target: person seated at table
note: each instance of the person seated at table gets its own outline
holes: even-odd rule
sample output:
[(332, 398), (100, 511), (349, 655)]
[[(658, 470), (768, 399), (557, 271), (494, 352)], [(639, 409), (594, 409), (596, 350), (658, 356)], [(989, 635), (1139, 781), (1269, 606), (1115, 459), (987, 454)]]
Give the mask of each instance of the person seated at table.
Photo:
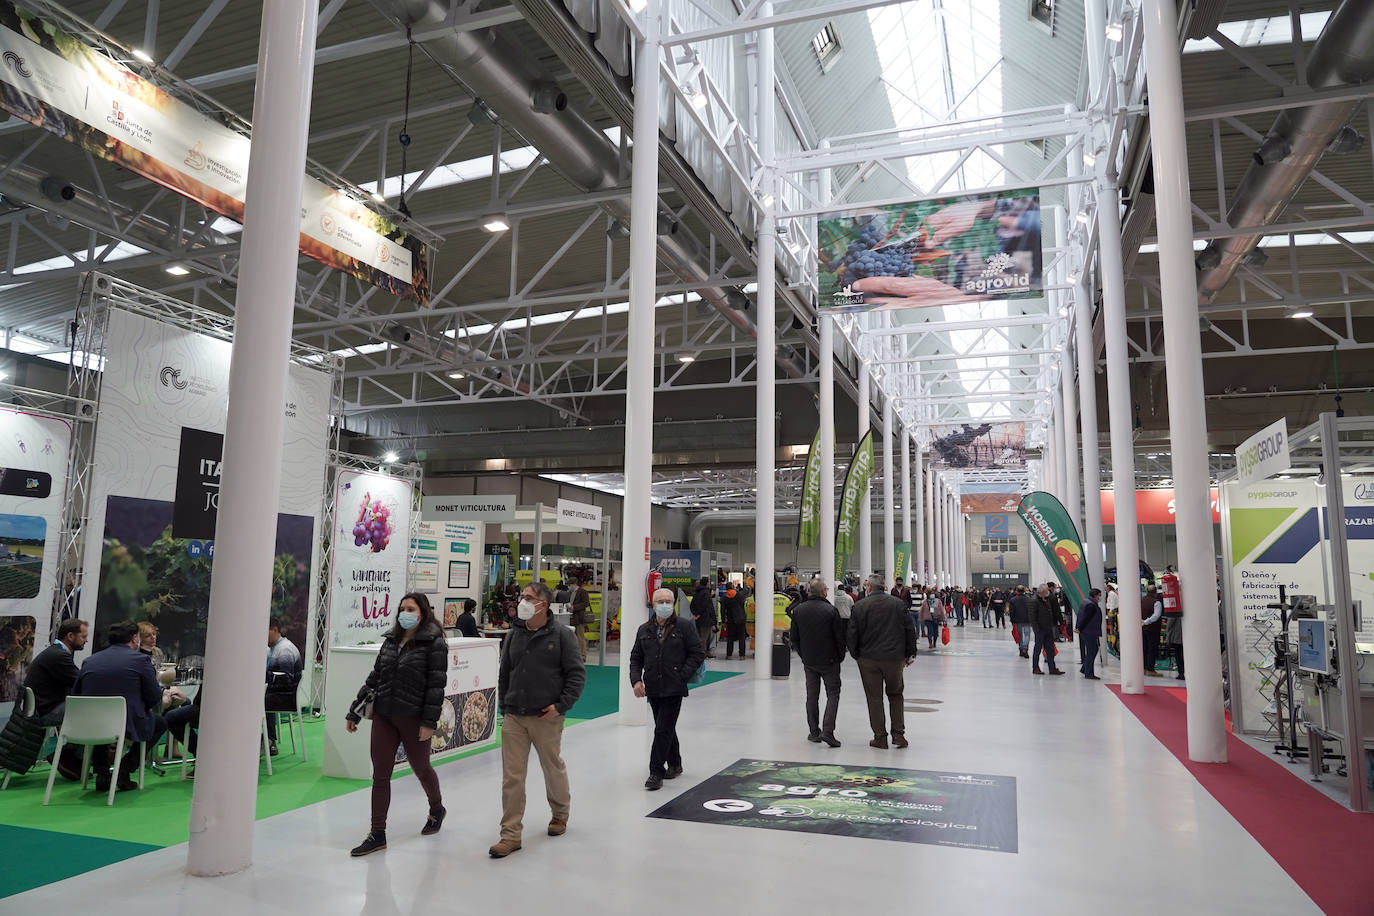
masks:
[(42, 726), (59, 726), (63, 719), (66, 698), (71, 692), (79, 673), (73, 657), (74, 652), (83, 650), (88, 640), (88, 624), (76, 618), (67, 618), (60, 623), (54, 642), (37, 655), (30, 664), (23, 686), (33, 690), (35, 701), (35, 714)]
[[(107, 632), (107, 647), (91, 656), (81, 668), (71, 694), (75, 696), (122, 696), (126, 703), (126, 740), (154, 746), (167, 727), (159, 709), (176, 693), (173, 689), (164, 690), (159, 686), (151, 659), (139, 650), (139, 628), (131, 621), (122, 621), (111, 625)], [(97, 776), (97, 791), (108, 791), (112, 779), (110, 746), (97, 746), (92, 757)], [(117, 785), (120, 791), (137, 788), (130, 775), (139, 758), (137, 747), (127, 746), (117, 774)]]
[(470, 599), (463, 599), (463, 610), (456, 620), (456, 626), (463, 637), (476, 638), (480, 636), (474, 613), (476, 606), (476, 600)]
[(152, 622), (144, 620), (137, 623), (139, 639), (138, 650), (149, 657), (153, 664), (155, 669), (166, 662), (166, 655), (157, 647), (158, 629)]
[[(298, 712), (297, 688), (303, 675), (303, 659), (298, 649), (282, 632), (284, 625), (279, 619), (269, 620), (267, 642), (268, 646), (264, 708), (268, 713), (279, 712)], [(270, 753), (277, 756), (277, 716), (268, 714), (267, 725)]]

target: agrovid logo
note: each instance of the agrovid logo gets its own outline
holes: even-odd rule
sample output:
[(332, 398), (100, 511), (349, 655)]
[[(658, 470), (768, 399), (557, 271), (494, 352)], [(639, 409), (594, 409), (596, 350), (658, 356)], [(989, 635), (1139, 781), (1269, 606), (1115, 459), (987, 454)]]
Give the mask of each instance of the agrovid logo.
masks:
[(6, 51), (3, 55), (4, 63), (21, 76), (27, 78), (32, 77), (32, 72), (27, 68), (25, 59), (14, 51)]
[(181, 378), (182, 370), (179, 368), (171, 366), (165, 366), (161, 368), (160, 377), (161, 386), (174, 388), (178, 390), (185, 390), (188, 386), (188, 382)]

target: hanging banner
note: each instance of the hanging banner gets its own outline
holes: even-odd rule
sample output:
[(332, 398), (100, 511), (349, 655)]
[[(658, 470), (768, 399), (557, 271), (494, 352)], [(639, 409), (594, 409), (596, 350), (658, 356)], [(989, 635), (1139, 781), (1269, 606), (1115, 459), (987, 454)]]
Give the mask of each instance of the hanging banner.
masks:
[(1016, 485), (989, 483), (962, 482), (960, 486), (960, 507), (962, 512), (968, 514), (981, 514), (1014, 513), (1019, 505), (1022, 497)]
[(599, 531), (602, 526), (602, 508), (593, 504), (587, 504), (565, 499), (557, 499), (557, 523), (561, 526), (574, 527), (588, 530)]
[(821, 445), (821, 431), (819, 425), (809, 451), (804, 476), (797, 544), (800, 547), (816, 547), (819, 542), (820, 531), (821, 467), (820, 449)]
[(939, 468), (964, 469), (1019, 469), (1025, 467), (1025, 424), (1020, 422), (997, 424), (966, 424), (954, 426), (937, 426), (929, 428), (932, 438), (930, 449), (932, 466)]
[(513, 495), (476, 495), (472, 496), (434, 495), (423, 496), (421, 512), (424, 519), (431, 522), (451, 520), (495, 522), (514, 520), (517, 497)]
[[(103, 375), (94, 445), (80, 618), (92, 623), (92, 648), (100, 647), (107, 625), (120, 620), (148, 620), (159, 628), (159, 649), (171, 660), (196, 668), (206, 649), (221, 445), (226, 420), (231, 343), (190, 329), (111, 307), (106, 325)], [(282, 412), (258, 421), (282, 423), (284, 441), (273, 546), (274, 560), (271, 593), (242, 598), (270, 602), (271, 614), (285, 621), (285, 634), (307, 657), (313, 643), (316, 589), (312, 587), (319, 560), (319, 518), (323, 493), (332, 381), (330, 372), (295, 363), (290, 365)]]
[(0, 704), (18, 700), (35, 647), (40, 651), (50, 641), (54, 598), (59, 585), (56, 578), (60, 557), (64, 500), (71, 426), (67, 421), (11, 408), (0, 408)]
[(894, 560), (895, 580), (907, 584), (911, 575), (910, 565), (912, 557), (912, 542), (906, 541), (896, 545)]
[[(1227, 510), (1225, 521), (1229, 579), (1226, 597), (1228, 616), (1228, 650), (1237, 654), (1233, 666), (1239, 682), (1232, 685), (1232, 696), (1239, 700), (1238, 726), (1245, 732), (1267, 732), (1275, 714), (1268, 707), (1275, 694), (1275, 678), (1282, 673), (1274, 664), (1274, 639), (1282, 634), (1279, 610), (1268, 606), (1278, 601), (1278, 586), (1284, 585), (1288, 596), (1309, 595), (1320, 605), (1331, 604), (1329, 581), (1329, 528), (1324, 487), (1309, 480), (1271, 480), (1245, 484), (1225, 482)], [(1368, 613), (1374, 601), (1374, 479), (1367, 477), (1342, 478), (1351, 596)]]
[[(14, 115), (233, 220), (243, 222), (251, 138), (206, 115), (49, 22), (7, 0), (0, 0), (0, 106)], [(302, 186), (300, 252), (396, 295), (428, 303), (427, 255), (424, 245), (363, 204), (359, 199), (307, 175)]]
[(845, 478), (836, 526), (836, 555), (848, 557), (856, 551), (856, 535), (859, 528), (863, 501), (869, 499), (869, 484), (875, 467), (872, 430), (869, 430), (859, 444)]
[(987, 194), (972, 195), (821, 214), (818, 219), (818, 301), (821, 311), (840, 312), (925, 308), (980, 300), (1038, 297), (1043, 291), (1040, 199), (1038, 187)]
[(331, 540), (332, 557), (329, 623), (332, 645), (358, 645), (380, 641), (394, 625), (400, 601), (408, 588), (408, 546), (411, 526), (412, 486), (411, 481), (373, 472), (339, 470), (335, 478), (335, 524)]
[(1287, 470), (1291, 466), (1286, 425), (1286, 418), (1281, 418), (1244, 441), (1237, 449), (1235, 455), (1237, 470), (1236, 482), (1242, 485), (1264, 479)]
[[(1147, 489), (1135, 491), (1137, 524), (1173, 525), (1175, 521), (1175, 491), (1171, 488), (1166, 489)], [(1105, 525), (1115, 524), (1115, 511), (1114, 490), (1104, 488), (1101, 492), (1102, 520)], [(1214, 486), (1209, 493), (1212, 520), (1213, 524), (1221, 522), (1218, 504), (1218, 490)]]
[(1090, 586), (1086, 561), (1082, 544), (1075, 527), (1061, 503), (1049, 493), (1037, 491), (1024, 496), (1017, 511), (1052, 568), (1054, 580), (1063, 587), (1075, 611), (1087, 600)]

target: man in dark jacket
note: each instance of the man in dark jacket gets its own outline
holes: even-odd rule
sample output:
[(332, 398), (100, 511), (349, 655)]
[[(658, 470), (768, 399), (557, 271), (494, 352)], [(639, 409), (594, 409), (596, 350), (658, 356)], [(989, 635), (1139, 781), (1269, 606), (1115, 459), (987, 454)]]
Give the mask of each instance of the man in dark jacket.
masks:
[(462, 599), (462, 611), (456, 619), (455, 625), (462, 637), (469, 638), (479, 638), (480, 636), (475, 617), (476, 602), (473, 598)]
[(1018, 644), (1020, 657), (1029, 658), (1029, 649), (1031, 637), (1030, 602), (1024, 586), (1018, 585), (1010, 601), (1010, 619), (1019, 636)]
[[(122, 621), (109, 626), (107, 647), (86, 660), (79, 673), (72, 690), (74, 696), (121, 696), (126, 702), (126, 737), (131, 742), (144, 742), (151, 748), (165, 731), (165, 722), (160, 712), (165, 697), (149, 657), (138, 650), (139, 632), (133, 621)], [(96, 747), (93, 754), (97, 775), (97, 791), (108, 791), (112, 775), (107, 768), (111, 766), (108, 747)], [(130, 775), (139, 758), (137, 751), (128, 743), (118, 773), (118, 788), (122, 791), (137, 787)]]
[(722, 614), (729, 628), (727, 639), (727, 650), (726, 659), (732, 658), (736, 642), (738, 642), (740, 659), (746, 658), (748, 641), (747, 624), (746, 591), (743, 586), (732, 584), (727, 585), (721, 601)]
[(660, 789), (664, 779), (672, 779), (684, 772), (676, 727), (683, 699), (688, 695), (688, 684), (704, 660), (705, 654), (693, 623), (678, 617), (674, 592), (669, 589), (658, 589), (653, 596), (653, 617), (638, 628), (631, 651), (629, 677), (637, 697), (647, 697), (654, 717), (655, 728), (645, 789), (652, 791)]
[(1098, 651), (1102, 627), (1103, 614), (1098, 602), (1101, 593), (1100, 589), (1094, 588), (1089, 591), (1089, 598), (1078, 611), (1075, 628), (1080, 637), (1080, 648), (1082, 659), (1080, 670), (1086, 679), (1097, 680), (1094, 670), (1095, 661)]
[(903, 667), (913, 662), (917, 652), (916, 633), (906, 606), (897, 598), (885, 593), (883, 579), (875, 574), (866, 581), (867, 596), (854, 605), (847, 634), (848, 650), (858, 664), (867, 702), (871, 727), (874, 735), (870, 747), (888, 748), (888, 728), (884, 717), (883, 694), (887, 696), (890, 711), (892, 744), (898, 748), (905, 748), (903, 694), (904, 688)]
[(59, 726), (63, 718), (66, 698), (71, 692), (80, 672), (73, 659), (74, 652), (83, 650), (88, 640), (88, 625), (79, 619), (67, 618), (59, 625), (55, 641), (35, 657), (29, 666), (23, 686), (33, 690), (35, 698), (35, 714), (42, 726)]
[[(808, 599), (797, 605), (793, 612), (790, 633), (791, 644), (802, 660), (806, 685), (806, 712), (809, 730), (808, 741), (823, 742), (832, 747), (839, 747), (841, 743), (834, 735), (841, 686), (840, 665), (845, 653), (844, 624), (837, 609), (827, 599), (828, 590), (824, 581), (818, 578), (811, 580), (807, 587)], [(824, 681), (827, 700), (824, 719), (819, 716), (819, 691)]]
[(690, 605), (690, 612), (697, 628), (698, 636), (705, 650), (705, 658), (715, 658), (714, 654), (711, 650), (711, 640), (717, 626), (717, 614), (714, 597), (714, 592), (707, 577), (703, 576), (699, 581)]
[(1031, 601), (1030, 608), (1031, 624), (1034, 630), (1035, 643), (1032, 657), (1032, 673), (1038, 675), (1044, 674), (1039, 667), (1039, 660), (1042, 652), (1050, 675), (1061, 675), (1065, 673), (1062, 669), (1058, 669), (1055, 663), (1055, 632), (1057, 609), (1048, 584), (1042, 584), (1037, 588), (1036, 595)]
[(531, 745), (539, 756), (552, 816), (547, 830), (550, 837), (565, 834), (570, 808), (570, 790), (566, 768), (560, 753), (565, 716), (581, 694), (586, 680), (585, 666), (575, 633), (550, 617), (551, 589), (539, 580), (524, 587), (511, 631), (502, 644), (498, 677), (498, 707), (504, 715), (501, 738), (503, 771), (501, 836), (489, 850), (490, 857), (502, 858), (521, 848), (526, 776)]

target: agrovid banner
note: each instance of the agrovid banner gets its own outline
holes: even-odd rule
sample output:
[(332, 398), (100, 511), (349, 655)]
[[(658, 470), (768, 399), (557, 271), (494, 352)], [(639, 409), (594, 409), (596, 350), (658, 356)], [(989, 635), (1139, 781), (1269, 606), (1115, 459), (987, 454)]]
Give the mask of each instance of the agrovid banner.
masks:
[[(18, 117), (236, 221), (242, 222), (249, 164), (250, 136), (207, 116), (46, 19), (8, 0), (0, 0), (0, 106)], [(303, 254), (397, 295), (428, 302), (427, 252), (423, 244), (350, 195), (307, 175), (302, 186), (300, 249)]]
[(934, 307), (990, 299), (1009, 299), (1041, 296), (1043, 291), (1040, 196), (1038, 187), (996, 193), (947, 198), (823, 214), (818, 219), (818, 301), (821, 311), (846, 312)]
[(332, 558), (329, 624), (332, 645), (352, 646), (380, 641), (395, 623), (398, 604), (409, 589), (407, 577), (410, 568), (408, 551), (410, 536), (413, 486), (408, 480), (379, 473), (339, 470), (335, 479), (335, 524), (331, 539)]
[(937, 426), (930, 429), (931, 437), (930, 451), (932, 466), (957, 469), (1017, 469), (1025, 467), (1025, 423), (1016, 422), (997, 424), (966, 424), (955, 426)]
[[(205, 651), (223, 432), (226, 424), (230, 342), (113, 307), (108, 315), (99, 419), (96, 428), (81, 617), (91, 622), (99, 644), (107, 625), (120, 619), (149, 620), (159, 628), (159, 647), (170, 659), (194, 668)], [(268, 603), (273, 615), (286, 620), (286, 636), (306, 654), (311, 648), (315, 572), (318, 568), (318, 521), (323, 491), (331, 381), (330, 373), (292, 363), (282, 412), (261, 422), (283, 422), (284, 441), (271, 594), (243, 595), (243, 600)]]

